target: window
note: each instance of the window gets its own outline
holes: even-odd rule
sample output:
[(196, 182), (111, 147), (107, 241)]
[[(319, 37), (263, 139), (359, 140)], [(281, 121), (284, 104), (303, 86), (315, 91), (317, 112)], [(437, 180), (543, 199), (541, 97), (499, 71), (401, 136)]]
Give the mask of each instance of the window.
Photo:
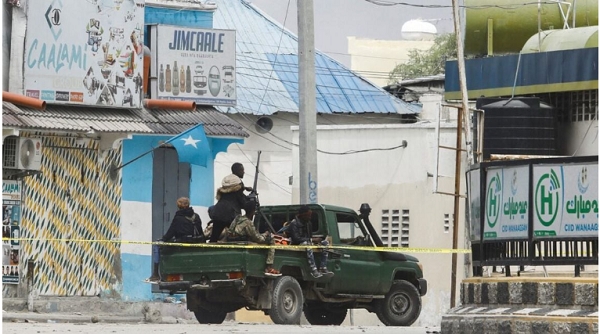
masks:
[(384, 244), (390, 247), (399, 247), (400, 229), (400, 210), (382, 210), (382, 240)]
[(409, 222), (410, 224), (409, 215), (409, 210), (402, 210), (402, 227), (401, 242), (401, 246), (404, 247), (409, 247)]
[(559, 119), (562, 123), (596, 120), (598, 112), (598, 90), (585, 90), (583, 91), (578, 91), (558, 93), (553, 93), (548, 95), (548, 102), (558, 110)]
[(339, 234), (340, 242), (346, 244), (356, 244), (357, 238), (359, 237), (364, 239), (366, 235), (365, 231), (362, 230), (362, 227), (356, 219), (356, 217), (352, 215), (341, 213), (336, 214), (337, 223)]

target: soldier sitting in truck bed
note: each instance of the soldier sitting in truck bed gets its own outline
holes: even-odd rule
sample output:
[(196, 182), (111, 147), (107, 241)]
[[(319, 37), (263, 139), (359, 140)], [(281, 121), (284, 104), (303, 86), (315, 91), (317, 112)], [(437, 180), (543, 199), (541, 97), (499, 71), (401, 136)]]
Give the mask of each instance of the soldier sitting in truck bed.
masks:
[[(273, 245), (274, 243), (268, 231), (263, 234), (258, 233), (254, 226), (252, 221), (256, 208), (255, 201), (249, 201), (244, 204), (245, 215), (237, 215), (228, 229), (227, 236), (227, 241), (250, 241), (262, 244), (268, 244)], [(269, 248), (266, 263), (265, 275), (277, 277), (282, 275), (279, 271), (273, 268), (275, 248)]]
[[(292, 245), (313, 245), (313, 243), (326, 247), (329, 245), (328, 241), (322, 238), (312, 237), (311, 222), (312, 212), (308, 206), (304, 205), (299, 208), (297, 216), (291, 221), (286, 232), (288, 233), (292, 241)], [(328, 255), (326, 249), (322, 251), (320, 267), (317, 269), (312, 248), (307, 248), (306, 251), (309, 265), (311, 269), (311, 275), (315, 278), (319, 278), (325, 275), (333, 275), (333, 273), (327, 269), (327, 265)]]

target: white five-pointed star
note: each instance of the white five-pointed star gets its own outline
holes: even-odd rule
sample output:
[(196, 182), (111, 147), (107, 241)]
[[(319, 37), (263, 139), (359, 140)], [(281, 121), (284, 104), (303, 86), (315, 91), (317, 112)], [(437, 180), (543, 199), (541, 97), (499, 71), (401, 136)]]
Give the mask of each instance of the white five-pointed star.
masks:
[(189, 135), (188, 138), (180, 138), (185, 142), (184, 146), (191, 145), (195, 147), (193, 148), (198, 148), (196, 144), (196, 143), (201, 141), (202, 140), (197, 140), (193, 139), (191, 135)]

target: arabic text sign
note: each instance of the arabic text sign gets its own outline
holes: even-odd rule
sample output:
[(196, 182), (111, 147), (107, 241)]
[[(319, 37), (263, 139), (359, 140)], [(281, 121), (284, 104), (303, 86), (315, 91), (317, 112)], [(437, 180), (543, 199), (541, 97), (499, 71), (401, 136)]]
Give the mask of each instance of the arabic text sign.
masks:
[(28, 27), (26, 33), (24, 63), (24, 85), (26, 95), (59, 104), (95, 105), (113, 107), (140, 107), (142, 92), (144, 10), (144, 0), (96, 0), (92, 1), (70, 0), (36, 0), (27, 3), (27, 15)]
[(484, 239), (520, 238), (524, 239), (528, 238), (529, 182), (529, 166), (516, 167), (489, 169), (487, 173), (486, 188), (486, 213), (484, 229)]
[(598, 164), (573, 164), (571, 165), (547, 165), (534, 167), (534, 182), (533, 186), (534, 196), (534, 237), (585, 237), (598, 235)]
[(158, 97), (162, 99), (181, 100), (192, 100), (199, 104), (212, 105), (234, 106), (236, 102), (236, 83), (235, 79), (236, 53), (236, 35), (234, 30), (223, 30), (188, 28), (175, 26), (159, 25), (157, 29), (158, 41), (157, 59), (158, 79)]

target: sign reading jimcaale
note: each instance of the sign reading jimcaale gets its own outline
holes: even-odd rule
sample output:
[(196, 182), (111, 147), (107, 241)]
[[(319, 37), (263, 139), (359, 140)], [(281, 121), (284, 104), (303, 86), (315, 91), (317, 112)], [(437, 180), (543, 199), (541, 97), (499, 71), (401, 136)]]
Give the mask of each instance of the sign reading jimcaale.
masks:
[(199, 29), (165, 25), (157, 25), (158, 45), (156, 63), (158, 71), (158, 97), (162, 99), (185, 100), (193, 100), (200, 104), (234, 106), (236, 102), (235, 61), (235, 40), (236, 36), (234, 30)]

